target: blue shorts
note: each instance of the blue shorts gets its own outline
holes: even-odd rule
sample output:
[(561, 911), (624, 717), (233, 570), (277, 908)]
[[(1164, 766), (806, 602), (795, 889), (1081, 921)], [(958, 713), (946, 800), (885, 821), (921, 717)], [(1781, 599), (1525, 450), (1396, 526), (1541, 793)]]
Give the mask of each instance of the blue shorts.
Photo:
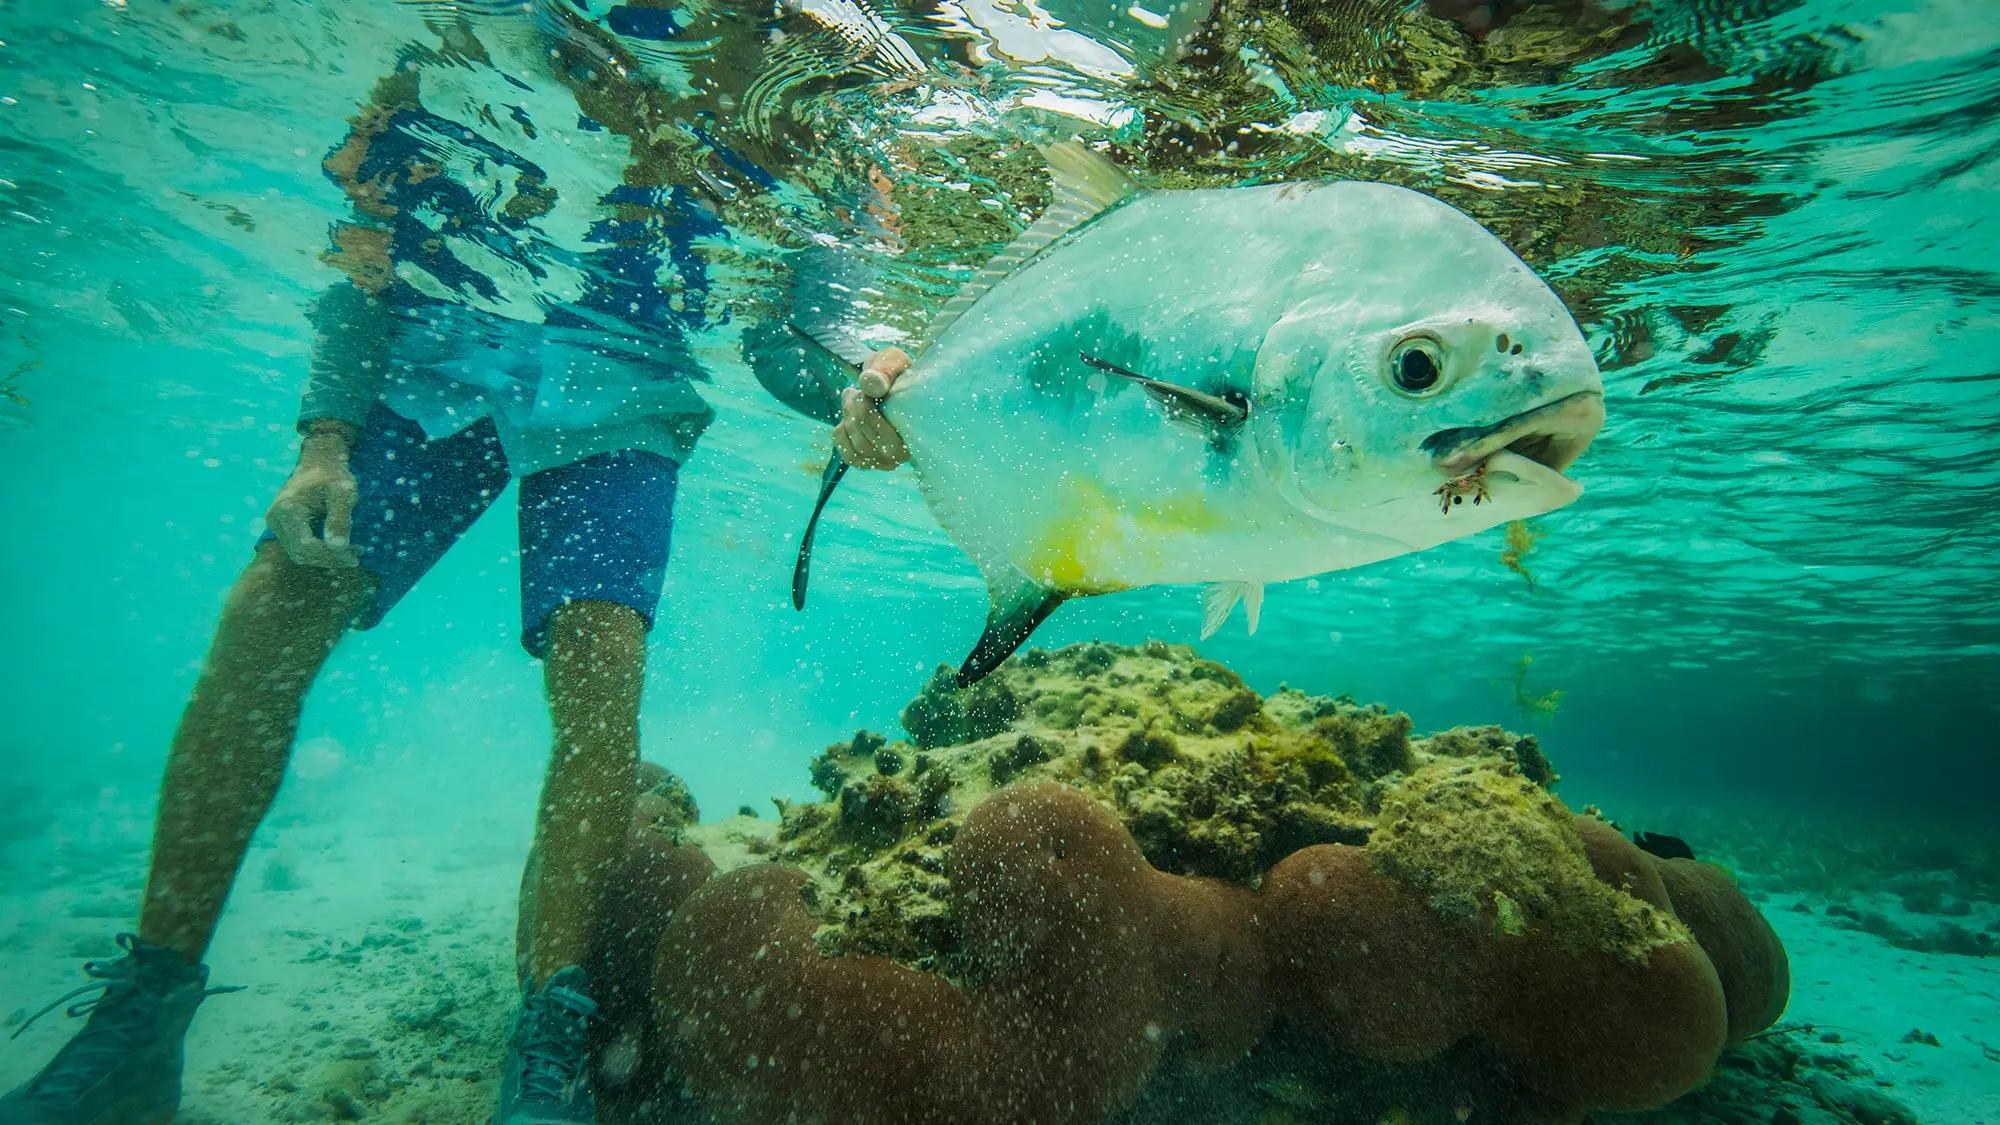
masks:
[[(521, 566), (522, 644), (532, 656), (543, 656), (549, 614), (572, 600), (608, 601), (634, 609), (651, 629), (665, 578), (678, 467), (673, 460), (650, 451), (627, 450), (600, 454), (521, 478), (518, 513)], [(378, 623), (505, 489), (511, 475), (494, 423), (486, 419), (444, 438), (428, 439), (420, 426), (378, 403), (348, 461), (359, 488), (351, 534), (362, 564), (377, 580), (374, 602), (357, 617), (354, 627), (365, 630)]]

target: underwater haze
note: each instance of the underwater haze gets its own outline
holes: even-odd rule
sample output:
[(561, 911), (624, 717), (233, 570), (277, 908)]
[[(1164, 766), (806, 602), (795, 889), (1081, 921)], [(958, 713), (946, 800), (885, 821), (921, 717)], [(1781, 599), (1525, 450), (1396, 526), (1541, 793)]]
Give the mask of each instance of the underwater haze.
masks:
[[(1752, 1032), (1730, 963), (1769, 965), (1628, 884), (1730, 1002), (1694, 1072), (1603, 1089), (1545, 1078), (1532, 1035), (1470, 1023), (1429, 1050), (1382, 1046), (1285, 996), (1363, 988), (1272, 979), (1273, 1008), (1221, 1065), (1180, 1014), (1144, 1024), (1160, 1056), (1092, 1064), (1063, 1111), (926, 1103), (856, 1064), (843, 1105), (806, 1114), (776, 1060), (741, 1072), (740, 1025), (663, 989), (595, 1031), (602, 1121), (1671, 1122), (2000, 1125), (2000, 173), (2000, 10), (1988, 0), (1190, 0), (1162, 11), (1081, 0), (704, 0), (679, 6), (413, 0), (0, 0), (0, 587), (14, 592), (0, 625), (0, 1028), (0, 1091), (31, 1082), (84, 1021), (40, 1010), (138, 926), (167, 754), (230, 593), (297, 461), (320, 295), (351, 277), (354, 225), (390, 231), (399, 287), (469, 323), (591, 333), (670, 360), (713, 419), (679, 469), (663, 591), (648, 634), (638, 746), (700, 806), (659, 845), (723, 871), (687, 901), (720, 912), (718, 886), (775, 859), (801, 869), (822, 950), (981, 996), (980, 915), (961, 898), (1000, 812), (1058, 782), (1112, 810), (1160, 878), (1210, 877), (1257, 904), (1268, 936), (1288, 862), (1342, 848), (1446, 915), (1440, 875), (1386, 830), (1453, 766), (1534, 789), (1440, 835), (1554, 824), (1582, 864), (1568, 810), (1670, 838), (1728, 870), (1731, 918), (1782, 943), (1791, 989)], [(1573, 469), (1584, 495), (1560, 510), (1367, 566), (1271, 586), (1254, 635), (1237, 615), (1206, 641), (1197, 587), (1149, 587), (1066, 603), (995, 680), (1010, 701), (998, 719), (933, 675), (971, 652), (986, 623), (985, 581), (928, 510), (911, 470), (849, 473), (818, 528), (811, 600), (792, 608), (792, 567), (830, 449), (828, 425), (752, 370), (764, 332), (813, 317), (859, 350), (915, 340), (956, 289), (1051, 206), (1041, 147), (1075, 137), (1151, 189), (1359, 179), (1418, 189), (1477, 219), (1555, 290), (1597, 356), (1607, 422)], [(255, 834), (206, 958), (213, 988), (189, 1032), (178, 1122), (492, 1121), (517, 989), (516, 907), (551, 753), (543, 661), (522, 647), (522, 554), (512, 485), (377, 626), (345, 635), (310, 689), (276, 804)], [(1561, 887), (1522, 866), (1469, 899), (1482, 939), (1505, 943), (1517, 899), (1570, 957)], [(632, 976), (652, 987), (655, 946), (747, 995), (767, 985), (681, 912)], [(380, 126), (427, 142), (420, 176), (340, 170), (342, 146)], [(1256, 819), (1287, 767), (1222, 776), (1230, 754), (1306, 763), (1318, 820)], [(397, 80), (464, 91), (461, 120), (380, 117)], [(1633, 1022), (1574, 1020), (1666, 1058), (1675, 1008)], [(1186, 718), (1174, 692), (1248, 687), (1250, 716)], [(931, 896), (888, 906), (876, 873), (900, 854)], [(157, 1120), (138, 1111), (39, 1118), (0, 1101), (0, 1125)], [(1404, 713), (1391, 764), (1368, 749)], [(1019, 813), (1066, 825), (1056, 797)], [(932, 794), (916, 760), (958, 785)]]

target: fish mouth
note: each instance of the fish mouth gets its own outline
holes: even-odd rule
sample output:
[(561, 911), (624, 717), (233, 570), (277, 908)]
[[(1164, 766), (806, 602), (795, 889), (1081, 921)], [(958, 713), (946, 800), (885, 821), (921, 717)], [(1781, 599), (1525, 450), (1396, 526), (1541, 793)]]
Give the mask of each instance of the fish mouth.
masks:
[(1529, 461), (1559, 477), (1582, 455), (1603, 425), (1605, 418), (1601, 391), (1579, 391), (1489, 425), (1440, 430), (1423, 439), (1419, 448), (1430, 454), (1434, 468), (1453, 479), (1468, 474), (1501, 454), (1512, 454), (1504, 460), (1516, 465)]

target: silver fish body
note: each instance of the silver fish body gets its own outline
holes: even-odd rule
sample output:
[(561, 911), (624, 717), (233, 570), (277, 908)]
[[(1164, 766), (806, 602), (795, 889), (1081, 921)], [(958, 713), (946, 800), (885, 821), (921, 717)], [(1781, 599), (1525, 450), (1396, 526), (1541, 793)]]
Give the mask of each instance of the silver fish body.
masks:
[[(927, 504), (946, 531), (977, 562), (992, 588), (993, 618), (960, 677), (970, 682), (999, 662), (1063, 599), (1163, 583), (1210, 583), (1205, 635), (1244, 597), (1253, 628), (1263, 585), (1392, 558), (1568, 504), (1582, 489), (1563, 474), (1602, 424), (1602, 387), (1592, 353), (1560, 299), (1496, 237), (1449, 205), (1413, 191), (1373, 183), (1336, 182), (1193, 191), (1136, 191), (1127, 180), (1103, 213), (1024, 258), (949, 316), (883, 406), (906, 443)], [(1068, 165), (1087, 176), (1118, 177), (1101, 159), (1070, 146)]]

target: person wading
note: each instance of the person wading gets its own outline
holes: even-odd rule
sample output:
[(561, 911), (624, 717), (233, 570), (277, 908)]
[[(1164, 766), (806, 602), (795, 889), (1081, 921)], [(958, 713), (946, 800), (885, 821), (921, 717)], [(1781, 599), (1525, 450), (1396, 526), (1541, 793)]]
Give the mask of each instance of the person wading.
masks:
[[(683, 30), (665, 7), (641, 4), (500, 25), (439, 24), (440, 47), (409, 46), (324, 163), (354, 208), (334, 229), (327, 259), (345, 275), (313, 305), (310, 379), (299, 416), (300, 460), (267, 513), (268, 531), (235, 584), (168, 754), (138, 932), (117, 936), (123, 957), (85, 966), (97, 996), (69, 1008), (88, 1020), (40, 1072), (0, 1099), (0, 1125), (160, 1125), (178, 1111), (185, 1031), (210, 989), (204, 958), (250, 842), (283, 780), (304, 700), (328, 656), (349, 630), (374, 626), (517, 478), (523, 645), (542, 662), (555, 743), (537, 809), (538, 871), (521, 994), (501, 1074), (497, 1125), (574, 1125), (595, 1120), (586, 1033), (596, 1005), (587, 969), (600, 901), (632, 822), (646, 638), (661, 594), (679, 469), (714, 414), (692, 385), (705, 377), (688, 341), (713, 321), (698, 240), (724, 237), (723, 202), (776, 183), (766, 169), (802, 141), (781, 131), (738, 145), (702, 127), (756, 76), (766, 23), (746, 12)], [(823, 421), (839, 421), (847, 373), (768, 324), (746, 334), (746, 359), (773, 394)], [(661, 82), (627, 46), (670, 35), (717, 40), (676, 82)], [(584, 163), (602, 194), (567, 197), (545, 169)], [(845, 416), (884, 443), (864, 395), (849, 393)], [(878, 359), (863, 380), (878, 398), (900, 367)], [(892, 464), (874, 445), (854, 463)]]

